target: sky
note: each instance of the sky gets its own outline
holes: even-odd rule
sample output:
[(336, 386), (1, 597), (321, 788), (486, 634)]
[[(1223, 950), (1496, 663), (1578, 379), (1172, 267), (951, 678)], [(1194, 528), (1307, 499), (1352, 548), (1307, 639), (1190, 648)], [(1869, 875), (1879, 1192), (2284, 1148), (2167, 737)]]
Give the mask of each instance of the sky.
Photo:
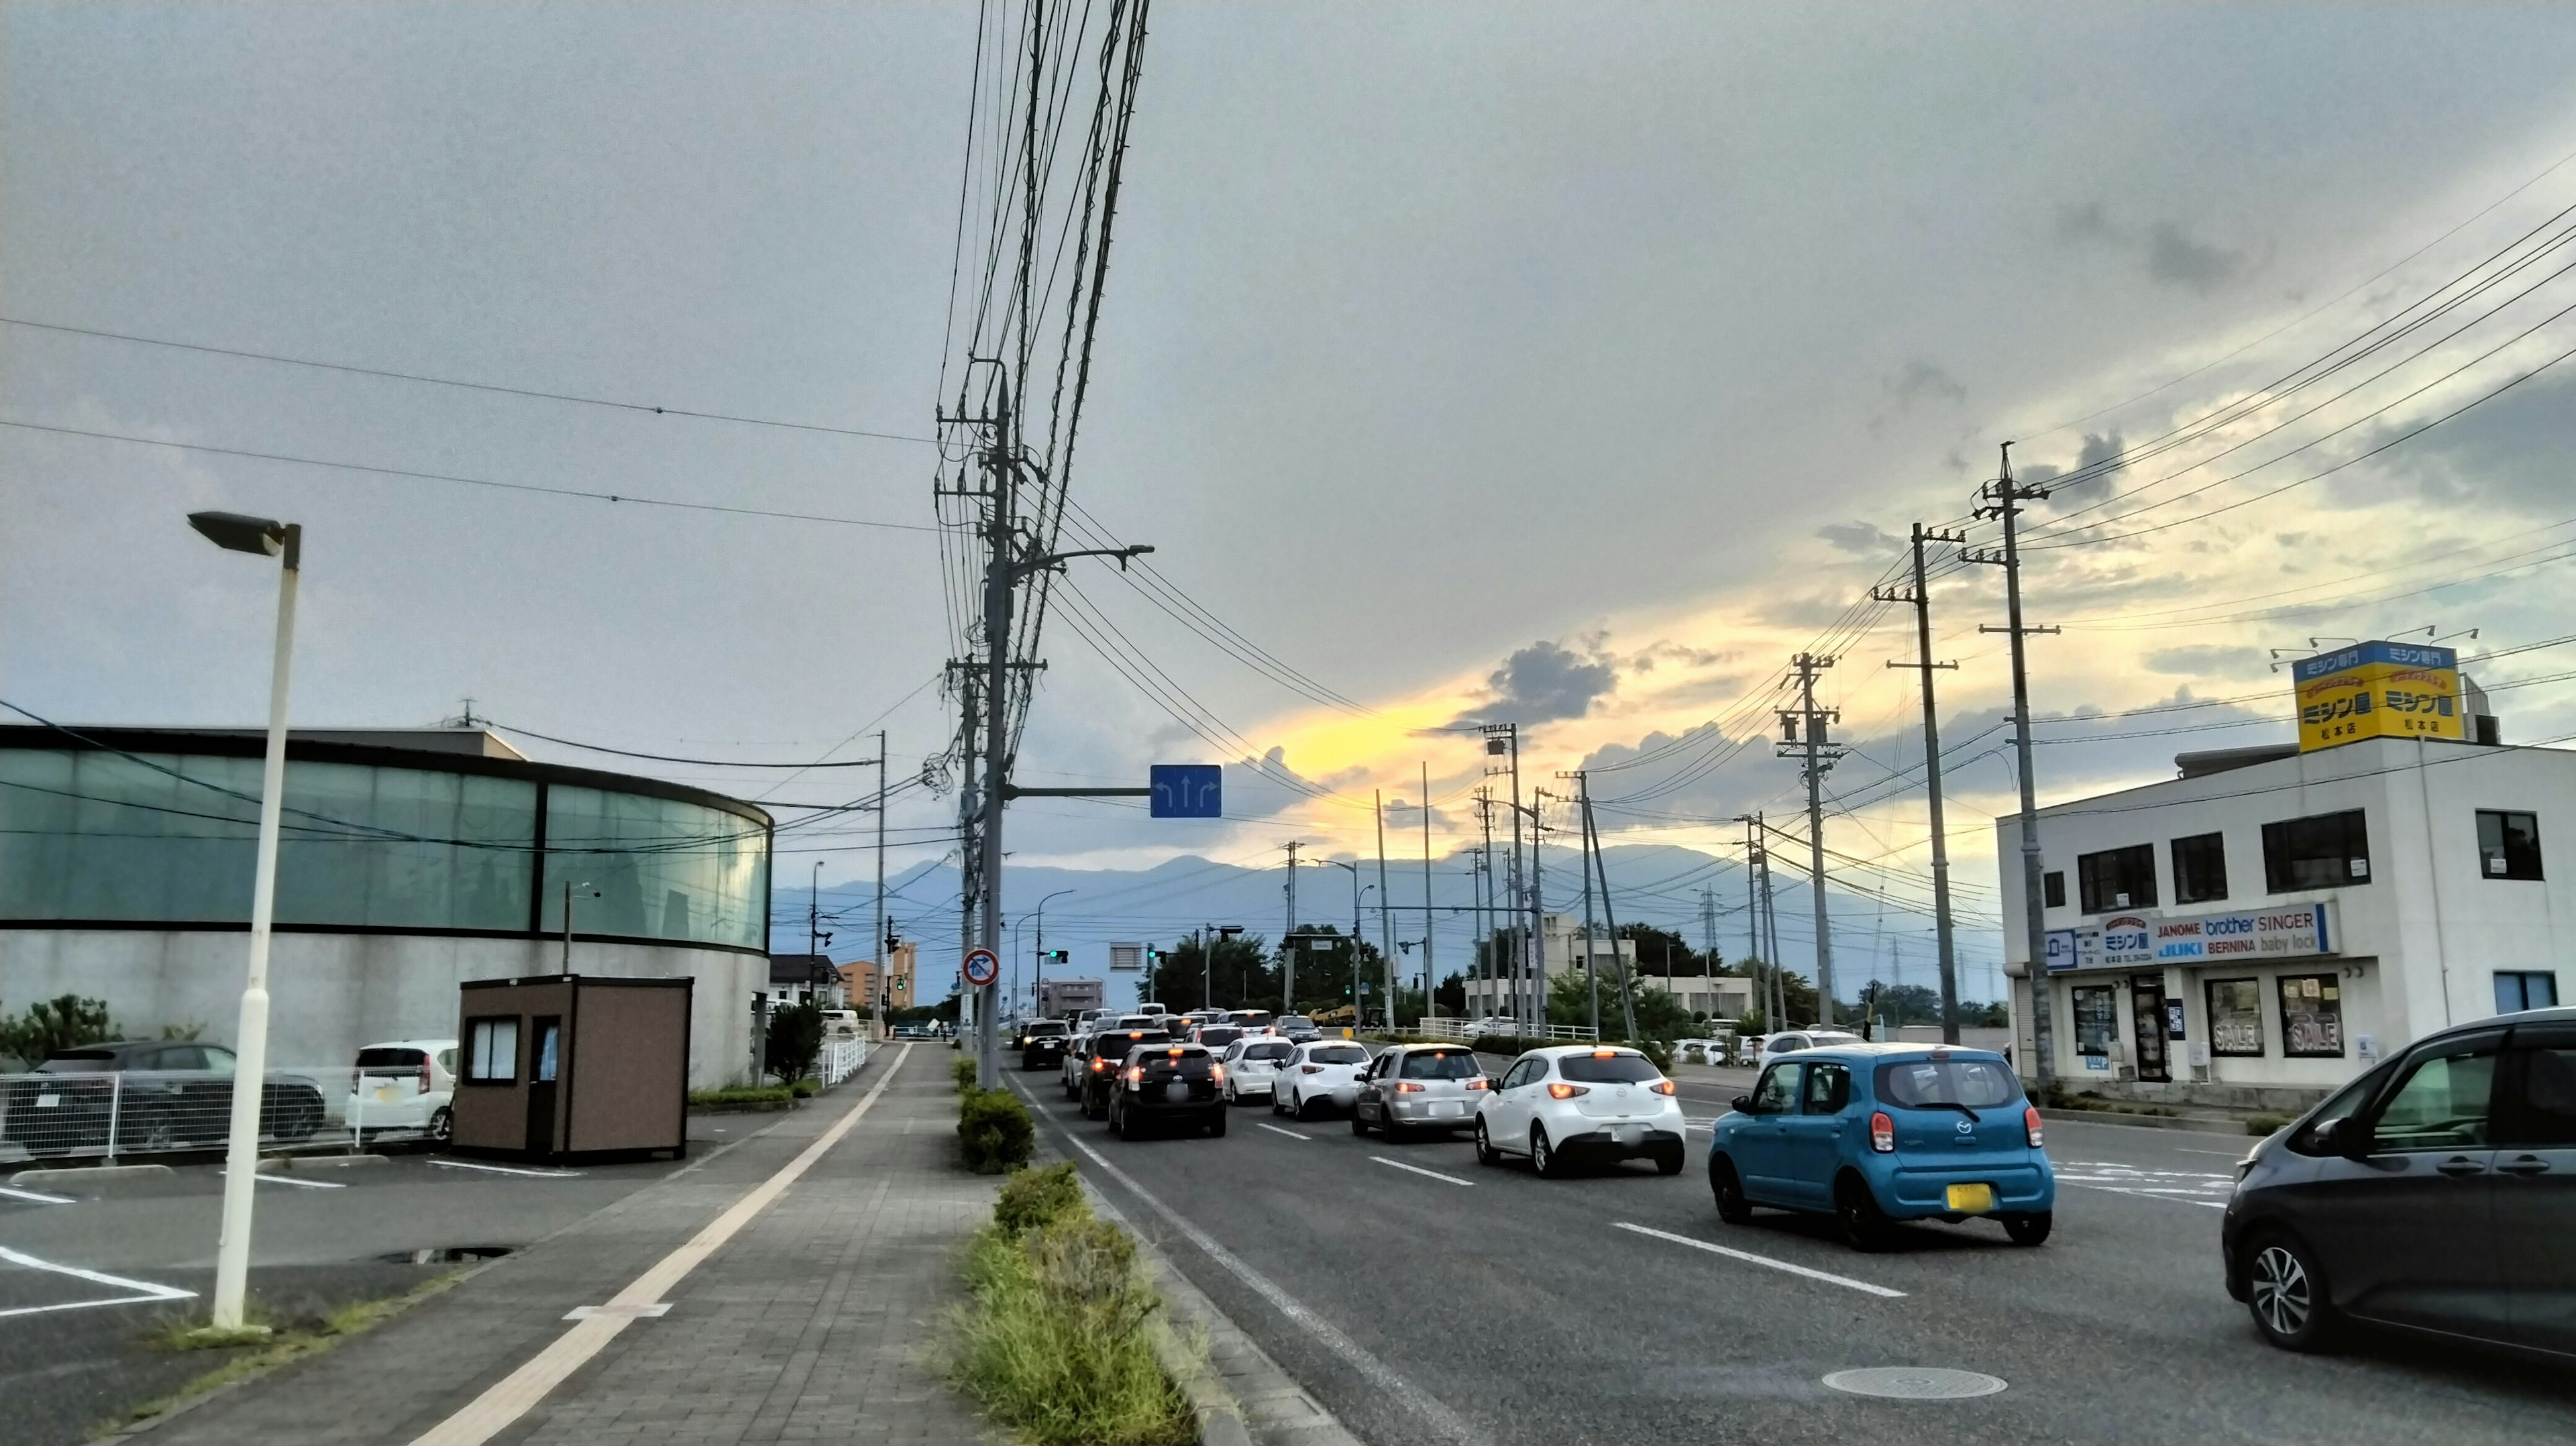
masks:
[[(1795, 772), (1767, 754), (1781, 671), (1802, 648), (1836, 656), (1817, 689), (1849, 744), (1826, 829), (1860, 901), (1926, 898), (1920, 727), (1908, 607), (1868, 604), (1917, 521), (1995, 536), (1967, 513), (2007, 439), (2026, 478), (2116, 455), (2218, 412), (2224, 424), (2033, 506), (2029, 609), (2066, 632), (2030, 644), (2043, 803), (2167, 775), (2174, 751), (2288, 737), (2276, 649), (2430, 628), (2470, 656), (2559, 637), (2575, 520), (2576, 365), (2535, 371), (2576, 343), (2556, 250), (2292, 398), (2262, 392), (2576, 204), (2576, 16), (2556, 6), (1271, 5), (1158, 8), (1146, 56), (1073, 495), (1183, 595), (1353, 706), (1326, 708), (1221, 653), (1099, 564), (1068, 578), (1190, 701), (1190, 729), (1069, 630), (1055, 628), (1019, 768), (1023, 783), (1134, 784), (1154, 761), (1231, 763), (1226, 820), (1174, 824), (1117, 804), (1033, 799), (1010, 811), (1014, 859), (1118, 880), (1181, 857), (1274, 868), (1290, 838), (1327, 857), (1372, 855), (1381, 798), (1395, 850), (1420, 851), (1425, 772), (1436, 856), (1470, 840), (1482, 721), (1521, 726), (1523, 786), (1569, 795), (1583, 767), (1608, 841), (1737, 851), (1736, 813), (1803, 807)], [(244, 724), (263, 712), (271, 575), (191, 535), (182, 514), (209, 506), (298, 519), (307, 530), (294, 715), (317, 725), (422, 725), (457, 713), (609, 747), (732, 762), (849, 761), (884, 728), (900, 779), (948, 746), (930, 435), (941, 375), (977, 14), (967, 5), (128, 6), (0, 5), (0, 422), (0, 699), (58, 721)], [(2000, 572), (1936, 552), (1932, 601), (1958, 877), (1992, 897), (1992, 815), (2011, 804)], [(2539, 648), (2474, 665), (2514, 742), (2576, 735), (2565, 654)], [(867, 773), (632, 762), (633, 769), (790, 805), (852, 797)], [(778, 885), (871, 879), (870, 834), (809, 830), (778, 859)], [(595, 405), (82, 336), (32, 322), (613, 402)], [(919, 790), (895, 814), (898, 871), (935, 862), (948, 803)], [(1136, 921), (1070, 904), (1062, 927), (1102, 941)], [(2531, 378), (2413, 438), (2404, 434), (2529, 372)], [(591, 754), (519, 736), (533, 756), (601, 763)], [(798, 515), (692, 511), (571, 492)]]

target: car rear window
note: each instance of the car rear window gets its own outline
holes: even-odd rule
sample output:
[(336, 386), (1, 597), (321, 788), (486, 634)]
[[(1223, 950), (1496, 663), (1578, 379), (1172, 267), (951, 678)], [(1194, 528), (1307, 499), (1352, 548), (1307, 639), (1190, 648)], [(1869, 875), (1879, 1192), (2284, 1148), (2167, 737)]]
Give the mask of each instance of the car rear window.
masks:
[(98, 1050), (74, 1050), (56, 1052), (36, 1067), (36, 1072), (54, 1074), (113, 1072), (117, 1066), (113, 1052)]
[(417, 1049), (401, 1048), (369, 1048), (360, 1050), (354, 1063), (356, 1068), (417, 1068), (427, 1060), (425, 1052)]
[(1162, 1016), (1142, 1015), (1131, 1015), (1120, 1019), (1115, 1027), (1122, 1030), (1139, 1029), (1161, 1029), (1165, 1027), (1165, 1022)]
[(1067, 1026), (1060, 1021), (1036, 1021), (1028, 1025), (1025, 1032), (1029, 1037), (1051, 1037), (1064, 1035), (1067, 1031)]
[(1206, 1026), (1199, 1030), (1198, 1038), (1202, 1044), (1212, 1046), (1223, 1046), (1231, 1043), (1242, 1036), (1244, 1030), (1230, 1026)]
[(2021, 1097), (2021, 1088), (2009, 1069), (2000, 1061), (1974, 1059), (1922, 1060), (1883, 1063), (1875, 1072), (1875, 1090), (1881, 1101), (1908, 1108), (1960, 1105), (1976, 1110), (2006, 1106)]
[(1324, 1064), (1357, 1064), (1367, 1062), (1368, 1055), (1365, 1049), (1356, 1045), (1336, 1045), (1315, 1048), (1307, 1055), (1308, 1061)]
[(1558, 1059), (1558, 1072), (1564, 1080), (1579, 1083), (1641, 1083), (1661, 1078), (1661, 1072), (1642, 1054), (1614, 1052), (1607, 1054), (1580, 1054), (1563, 1056)]
[(1401, 1063), (1399, 1077), (1404, 1079), (1433, 1080), (1465, 1079), (1479, 1077), (1483, 1071), (1470, 1050), (1422, 1051), (1407, 1054)]
[(1251, 1044), (1246, 1049), (1242, 1058), (1275, 1061), (1287, 1059), (1293, 1051), (1294, 1046), (1282, 1041)]
[(1263, 1010), (1242, 1010), (1233, 1012), (1227, 1016), (1227, 1023), (1252, 1028), (1267, 1028), (1272, 1022), (1274, 1017), (1271, 1012)]

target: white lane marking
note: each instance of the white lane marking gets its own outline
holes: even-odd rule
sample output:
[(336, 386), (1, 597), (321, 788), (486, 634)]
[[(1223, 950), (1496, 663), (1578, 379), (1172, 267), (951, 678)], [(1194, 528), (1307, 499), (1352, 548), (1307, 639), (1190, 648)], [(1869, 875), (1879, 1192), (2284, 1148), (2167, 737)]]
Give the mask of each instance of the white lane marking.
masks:
[(583, 1172), (577, 1171), (533, 1169), (457, 1160), (433, 1159), (427, 1162), (434, 1167), (471, 1170), (539, 1178), (579, 1178)]
[(58, 1196), (36, 1191), (13, 1187), (0, 1187), (0, 1195), (36, 1203), (57, 1204), (77, 1203), (73, 1197)]
[(1315, 1137), (1303, 1133), (1255, 1121), (1256, 1126), (1272, 1132), (1300, 1140), (1310, 1140)]
[(659, 1318), (667, 1313), (670, 1307), (666, 1302), (640, 1306), (578, 1306), (567, 1313), (562, 1319), (572, 1321), (604, 1317), (624, 1316), (630, 1318)]
[(2133, 1188), (2093, 1184), (2081, 1181), (2071, 1181), (2060, 1177), (2059, 1183), (2079, 1188), (2201, 1206), (2225, 1210), (2227, 1202), (2189, 1197), (2178, 1193), (2144, 1188)]
[(643, 1308), (654, 1304), (765, 1209), (867, 1114), (902, 1068), (912, 1046), (907, 1042), (866, 1095), (792, 1160), (624, 1288), (599, 1313), (580, 1320), (531, 1359), (456, 1412), (414, 1439), (411, 1446), (478, 1446), (510, 1427), (623, 1331)]
[(2244, 1151), (2219, 1151), (2177, 1146), (2173, 1148), (2180, 1152), (2219, 1156), (2229, 1158), (2242, 1158)]
[(2057, 1169), (2055, 1178), (2061, 1184), (2224, 1209), (2234, 1190), (2233, 1174), (2138, 1167), (2117, 1162), (2067, 1161)]
[(1473, 1187), (1474, 1181), (1423, 1168), (1382, 1156), (1367, 1157), (1374, 1162), (1430, 1178), (1461, 1186)]
[(0, 1309), (0, 1318), (136, 1303), (147, 1303), (193, 1298), (196, 1293), (188, 1290), (45, 1261), (5, 1247), (0, 1247), (0, 1260), (25, 1268), (62, 1274), (94, 1283), (126, 1289), (137, 1293), (118, 1297), (70, 1302), (49, 1305)]
[(1442, 1402), (1408, 1381), (1331, 1324), (1138, 1184), (1084, 1140), (1062, 1131), (1067, 1141), (1083, 1152), (1096, 1166), (1183, 1235), (1206, 1256), (1235, 1277), (1385, 1393), (1400, 1400), (1449, 1439), (1466, 1446), (1482, 1441), (1481, 1434)]
[(1881, 1297), (1893, 1299), (1905, 1298), (1906, 1292), (1719, 1245), (1706, 1241), (1627, 1222), (1613, 1222), (1617, 1228), (1687, 1246), (1707, 1252)]
[[(297, 1186), (308, 1188), (336, 1189), (346, 1188), (345, 1182), (310, 1181), (288, 1177), (274, 1172), (254, 1172), (255, 1182)], [(224, 1168), (218, 1174), (229, 1174), (229, 1169)]]

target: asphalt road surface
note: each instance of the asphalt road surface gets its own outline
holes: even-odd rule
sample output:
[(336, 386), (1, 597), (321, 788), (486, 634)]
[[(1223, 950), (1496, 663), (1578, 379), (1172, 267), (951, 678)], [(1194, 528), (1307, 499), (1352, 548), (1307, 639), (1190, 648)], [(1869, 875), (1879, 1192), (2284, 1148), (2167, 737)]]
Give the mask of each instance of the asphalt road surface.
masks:
[[(1744, 1228), (1717, 1220), (1703, 1170), (1707, 1122), (1726, 1111), (1738, 1074), (1685, 1070), (1682, 1080), (1693, 1157), (1679, 1178), (1640, 1163), (1550, 1182), (1519, 1162), (1480, 1168), (1469, 1143), (1355, 1139), (1344, 1117), (1294, 1123), (1254, 1106), (1235, 1110), (1227, 1136), (1118, 1141), (1066, 1104), (1047, 1073), (1018, 1076), (1047, 1118), (1041, 1132), (1198, 1285), (1364, 1439), (1377, 1443), (2038, 1442), (2421, 1440), (2518, 1443), (2576, 1439), (2576, 1380), (2565, 1371), (2410, 1339), (2373, 1338), (2339, 1356), (2300, 1357), (2266, 1346), (2221, 1284), (2216, 1231), (2244, 1142), (2218, 1135), (2050, 1121), (2047, 1141), (2061, 1184), (2054, 1237), (2040, 1249), (2013, 1247), (1995, 1224), (1904, 1226), (1899, 1249), (1865, 1256), (1846, 1248), (1828, 1219), (1762, 1212)], [(1859, 1367), (1943, 1367), (2001, 1377), (2005, 1390), (1973, 1399), (1916, 1402), (1851, 1395), (1824, 1385), (1825, 1375)]]

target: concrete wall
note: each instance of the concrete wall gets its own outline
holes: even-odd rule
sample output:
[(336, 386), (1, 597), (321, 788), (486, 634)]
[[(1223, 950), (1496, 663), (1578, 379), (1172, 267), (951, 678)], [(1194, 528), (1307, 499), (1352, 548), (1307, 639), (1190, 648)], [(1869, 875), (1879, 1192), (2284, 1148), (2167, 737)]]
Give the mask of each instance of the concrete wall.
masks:
[[(278, 933), (272, 944), (270, 1058), (276, 1066), (347, 1066), (364, 1044), (397, 1039), (453, 1037), (458, 1026), (458, 985), (465, 980), (522, 977), (561, 972), (560, 941), (384, 935)], [(204, 1040), (234, 1046), (249, 938), (244, 931), (0, 929), (0, 1008), (16, 1014), (33, 1001), (70, 993), (105, 999), (119, 1028), (148, 1038), (167, 1025), (204, 1024)], [(709, 1089), (752, 1075), (751, 996), (766, 987), (767, 960), (759, 955), (677, 945), (576, 941), (571, 952), (572, 972), (629, 977), (694, 978), (690, 1086)]]

